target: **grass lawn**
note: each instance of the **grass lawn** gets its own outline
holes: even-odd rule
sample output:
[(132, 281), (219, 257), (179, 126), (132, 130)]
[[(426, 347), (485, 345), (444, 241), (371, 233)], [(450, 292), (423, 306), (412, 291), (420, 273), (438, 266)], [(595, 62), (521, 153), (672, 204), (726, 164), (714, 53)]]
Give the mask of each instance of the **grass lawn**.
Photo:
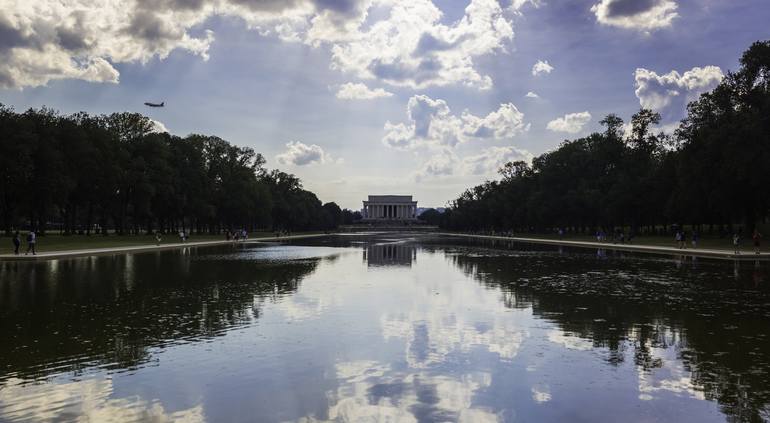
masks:
[[(156, 245), (155, 235), (125, 235), (121, 236), (112, 234), (107, 236), (97, 235), (74, 235), (64, 236), (51, 233), (37, 238), (37, 252), (43, 252), (84, 249), (106, 248), (127, 246)], [(13, 253), (12, 237), (6, 236), (0, 236), (0, 254), (9, 254)], [(188, 242), (196, 242), (218, 240), (225, 240), (225, 235), (191, 235)], [(168, 234), (163, 236), (161, 244), (180, 243), (178, 235)], [(21, 233), (22, 242), (21, 253), (23, 254), (27, 247), (26, 238), (26, 233)], [(249, 233), (250, 238), (268, 236), (272, 233)]]

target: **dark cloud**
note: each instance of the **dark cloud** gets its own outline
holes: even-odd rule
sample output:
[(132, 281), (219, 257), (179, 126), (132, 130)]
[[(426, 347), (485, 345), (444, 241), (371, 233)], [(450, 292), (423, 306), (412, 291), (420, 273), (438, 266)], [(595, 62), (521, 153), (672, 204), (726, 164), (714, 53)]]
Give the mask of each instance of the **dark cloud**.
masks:
[(126, 31), (133, 36), (147, 40), (147, 41), (156, 42), (164, 40), (178, 38), (180, 34), (176, 34), (169, 30), (165, 22), (153, 13), (146, 10), (136, 10)]
[(361, 8), (361, 0), (315, 0), (314, 3), (319, 10), (329, 10), (341, 14), (347, 15), (358, 14)]
[(0, 15), (0, 52), (8, 50), (17, 47), (28, 47), (32, 44), (31, 40), (22, 34), (20, 30), (12, 26), (5, 16)]
[(437, 38), (428, 33), (424, 33), (420, 38), (417, 45), (413, 53), (414, 56), (419, 56), (429, 54), (433, 52), (452, 50), (465, 41), (472, 37), (468, 34), (464, 35), (451, 42)]
[(56, 29), (59, 43), (65, 50), (75, 51), (83, 49), (88, 47), (88, 44), (85, 39), (82, 30), (75, 28), (70, 28), (60, 27)]
[(451, 49), (455, 44), (439, 39), (428, 33), (424, 33), (419, 40), (416, 48), (413, 55), (417, 56), (427, 54), (436, 51), (442, 51)]
[(611, 18), (614, 17), (625, 17), (637, 15), (648, 11), (660, 4), (660, 0), (616, 0), (608, 2), (607, 6), (607, 17)]
[(254, 11), (280, 12), (280, 11), (292, 9), (305, 2), (301, 0), (229, 0), (230, 3), (244, 6)]
[(443, 66), (441, 62), (431, 57), (425, 57), (415, 66), (410, 64), (406, 64), (401, 61), (397, 61), (389, 63), (378, 60), (373, 61), (369, 66), (369, 70), (378, 78), (388, 81), (400, 82), (409, 81), (419, 85), (424, 82), (435, 78), (437, 73), (442, 70)]

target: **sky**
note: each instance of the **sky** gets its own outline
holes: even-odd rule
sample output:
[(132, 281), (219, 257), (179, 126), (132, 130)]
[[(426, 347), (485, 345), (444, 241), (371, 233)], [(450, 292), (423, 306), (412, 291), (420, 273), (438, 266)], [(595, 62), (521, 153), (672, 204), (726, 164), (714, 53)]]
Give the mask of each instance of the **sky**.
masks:
[[(334, 201), (344, 208), (358, 209), (369, 194), (412, 194), (421, 207), (443, 207), (467, 188), (497, 177), (497, 169), (510, 160), (530, 160), (562, 143), (600, 130), (600, 119), (612, 112), (626, 120), (642, 106), (662, 114), (661, 130), (671, 131), (684, 115), (687, 102), (715, 87), (728, 71), (737, 69), (741, 54), (755, 41), (770, 38), (770, 2), (763, 0), (225, 0), (0, 0), (0, 102), (19, 111), (47, 106), (66, 114), (84, 111), (95, 114), (129, 111), (143, 113), (158, 122), (158, 128), (180, 136), (196, 133), (219, 136), (237, 145), (252, 147), (267, 158), (267, 166), (295, 174), (324, 202)], [(143, 102), (165, 102), (165, 108), (147, 108)]]

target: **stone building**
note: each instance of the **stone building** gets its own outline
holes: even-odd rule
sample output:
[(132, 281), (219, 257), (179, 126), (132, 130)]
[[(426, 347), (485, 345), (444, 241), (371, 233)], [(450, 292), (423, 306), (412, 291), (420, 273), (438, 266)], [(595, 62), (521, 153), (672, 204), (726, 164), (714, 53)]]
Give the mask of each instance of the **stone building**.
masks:
[(411, 195), (368, 195), (368, 201), (363, 201), (362, 217), (364, 221), (374, 222), (381, 221), (416, 221), (417, 205), (417, 201), (413, 201)]

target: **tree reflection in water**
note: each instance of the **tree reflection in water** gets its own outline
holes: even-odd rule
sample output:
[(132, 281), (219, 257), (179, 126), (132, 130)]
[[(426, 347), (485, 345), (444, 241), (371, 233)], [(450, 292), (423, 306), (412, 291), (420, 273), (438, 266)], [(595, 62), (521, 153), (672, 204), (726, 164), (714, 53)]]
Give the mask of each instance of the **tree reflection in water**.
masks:
[(0, 368), (15, 377), (35, 379), (54, 372), (70, 371), (77, 374), (95, 366), (108, 369), (132, 369), (152, 359), (148, 350), (223, 335), (228, 328), (251, 324), (259, 318), (261, 304), (295, 292), (301, 279), (316, 268), (319, 258), (278, 262), (243, 260), (226, 260), (227, 256), (204, 256), (191, 259), (182, 250), (152, 254), (123, 255), (34, 263), (0, 263), (0, 331), (5, 339), (0, 344)]
[[(557, 342), (571, 343), (579, 347), (606, 348), (605, 361), (613, 367), (631, 358), (640, 372), (640, 398), (645, 399), (658, 388), (678, 392), (690, 390), (692, 396), (717, 401), (725, 414), (738, 421), (757, 421), (770, 418), (770, 339), (766, 333), (770, 319), (770, 289), (765, 283), (765, 269), (760, 263), (711, 261), (707, 267), (700, 260), (683, 257), (668, 259), (608, 251), (609, 261), (601, 255), (593, 261), (589, 252), (574, 249), (571, 254), (559, 255), (557, 250), (502, 242), (468, 242), (468, 248), (489, 248), (488, 254), (468, 254), (469, 249), (450, 246), (447, 257), (462, 271), (484, 285), (501, 289), (504, 303), (511, 308), (532, 308), (534, 314), (557, 324), (564, 335), (555, 335)], [(651, 385), (659, 373), (671, 376), (655, 385)], [(682, 368), (671, 367), (674, 360), (681, 360)], [(563, 340), (574, 336), (574, 341)]]

